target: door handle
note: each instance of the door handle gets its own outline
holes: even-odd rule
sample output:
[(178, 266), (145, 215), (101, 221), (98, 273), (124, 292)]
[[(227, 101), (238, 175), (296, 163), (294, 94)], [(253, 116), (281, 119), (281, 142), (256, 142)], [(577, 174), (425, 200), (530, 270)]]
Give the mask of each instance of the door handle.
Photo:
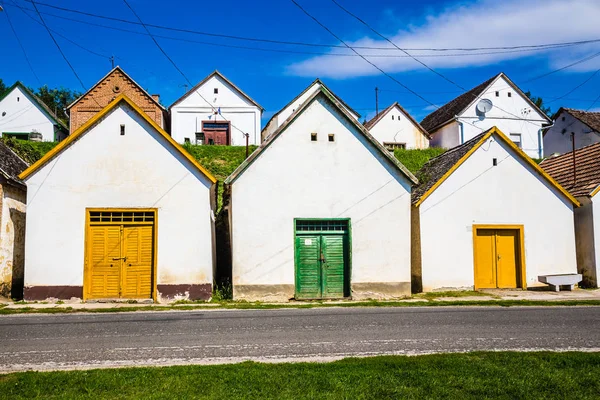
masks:
[(126, 261), (127, 259), (126, 255), (125, 257), (113, 257), (113, 261), (121, 260)]

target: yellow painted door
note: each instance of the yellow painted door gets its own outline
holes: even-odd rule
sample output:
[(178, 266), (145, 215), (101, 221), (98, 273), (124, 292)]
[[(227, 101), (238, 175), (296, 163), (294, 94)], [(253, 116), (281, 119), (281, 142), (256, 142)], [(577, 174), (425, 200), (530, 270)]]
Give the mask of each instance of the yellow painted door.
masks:
[(88, 280), (87, 297), (92, 299), (103, 298), (118, 298), (120, 294), (121, 266), (120, 256), (121, 252), (121, 226), (90, 226), (89, 231), (88, 260), (88, 271), (89, 275)]
[(510, 229), (501, 229), (496, 231), (497, 274), (497, 288), (517, 288), (517, 278), (518, 270), (517, 265), (518, 255), (517, 253), (518, 235), (517, 231)]
[(122, 292), (122, 297), (127, 298), (135, 298), (139, 299), (152, 297), (153, 253), (153, 226), (125, 226), (123, 229), (123, 251)]
[(497, 288), (496, 271), (496, 244), (495, 246), (496, 237), (495, 230), (489, 229), (478, 229), (476, 233), (475, 242), (475, 253), (476, 257), (475, 264), (475, 288)]

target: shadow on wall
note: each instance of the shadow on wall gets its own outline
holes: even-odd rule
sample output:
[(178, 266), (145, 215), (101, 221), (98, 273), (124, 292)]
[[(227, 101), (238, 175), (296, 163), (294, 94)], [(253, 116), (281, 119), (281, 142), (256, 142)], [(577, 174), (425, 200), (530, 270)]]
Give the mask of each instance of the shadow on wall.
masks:
[(24, 282), (24, 268), (25, 236), (25, 223), (26, 213), (13, 208), (10, 208), (10, 217), (12, 221), (14, 229), (13, 252), (13, 264), (11, 288), (11, 298), (18, 300), (23, 300)]

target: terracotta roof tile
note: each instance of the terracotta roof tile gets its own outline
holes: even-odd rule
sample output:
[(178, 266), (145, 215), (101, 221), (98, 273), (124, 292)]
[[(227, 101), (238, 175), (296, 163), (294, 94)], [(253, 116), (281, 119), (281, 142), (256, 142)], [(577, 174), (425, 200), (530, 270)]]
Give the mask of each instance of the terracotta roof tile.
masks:
[(540, 165), (546, 172), (575, 197), (588, 196), (600, 185), (600, 142), (575, 150), (575, 158), (576, 174), (574, 174), (573, 161), (573, 152), (566, 153), (562, 155), (545, 159)]
[(23, 160), (15, 153), (4, 143), (0, 141), (0, 176), (1, 176), (8, 180), (18, 184), (22, 184), (22, 181), (18, 177), (19, 174), (25, 170), (29, 165)]
[(567, 112), (594, 130), (600, 133), (600, 112), (591, 112), (566, 108), (562, 109)]

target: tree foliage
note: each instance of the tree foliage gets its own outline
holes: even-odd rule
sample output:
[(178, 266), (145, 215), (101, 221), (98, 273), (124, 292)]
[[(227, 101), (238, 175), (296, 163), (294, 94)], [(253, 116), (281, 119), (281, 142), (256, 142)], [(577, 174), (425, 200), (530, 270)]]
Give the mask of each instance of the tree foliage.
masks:
[(82, 93), (73, 90), (61, 87), (59, 88), (49, 88), (46, 84), (36, 91), (32, 90), (57, 116), (60, 119), (67, 125), (68, 119), (68, 115), (65, 109), (70, 104), (78, 98)]
[(0, 77), (0, 97), (2, 97), (7, 89), (7, 88), (2, 79)]
[(545, 105), (543, 99), (540, 97), (533, 96), (531, 92), (528, 90), (525, 94), (536, 106), (548, 116), (550, 117), (552, 116), (552, 112), (550, 107)]

